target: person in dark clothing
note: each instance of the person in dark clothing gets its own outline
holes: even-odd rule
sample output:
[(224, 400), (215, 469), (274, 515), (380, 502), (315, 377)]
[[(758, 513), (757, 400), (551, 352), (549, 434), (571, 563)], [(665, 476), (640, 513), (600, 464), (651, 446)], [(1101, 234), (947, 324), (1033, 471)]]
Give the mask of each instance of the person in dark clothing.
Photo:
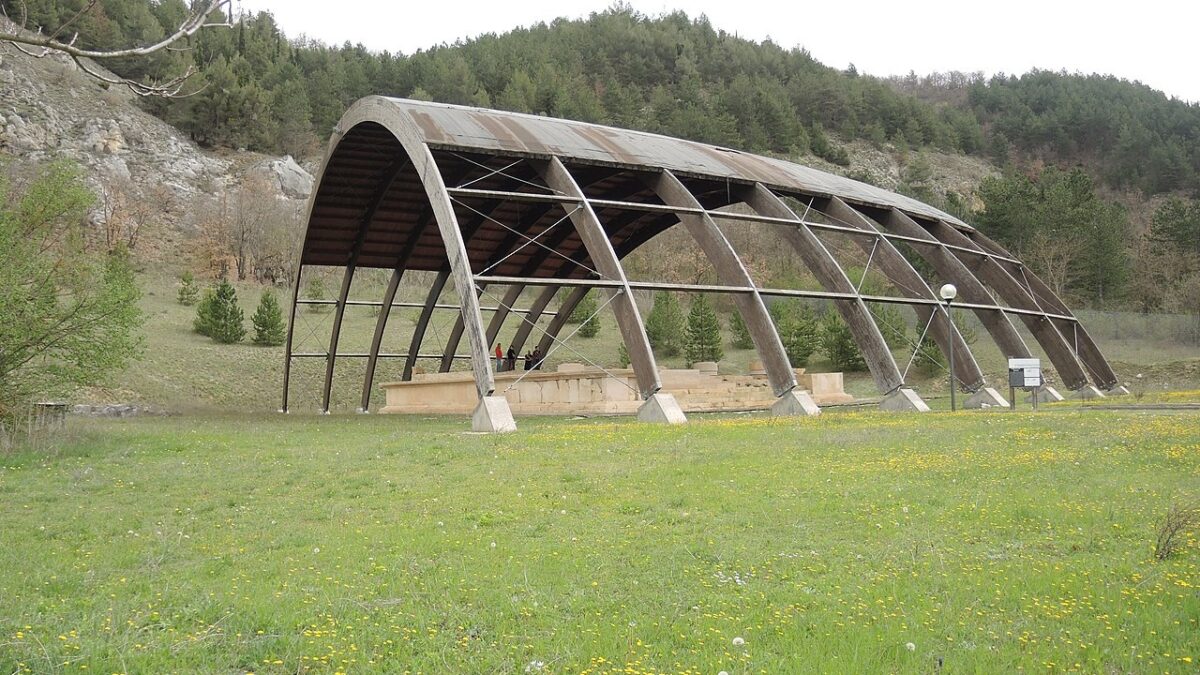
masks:
[(517, 354), (511, 344), (506, 354), (504, 370), (511, 371), (515, 370), (515, 366), (517, 358)]
[(532, 353), (527, 352), (523, 357), (524, 361), (524, 370), (528, 371), (532, 369), (534, 362)]
[(535, 348), (532, 354), (533, 362), (533, 369), (540, 370), (542, 365), (542, 360), (544, 359), (544, 355), (540, 352), (540, 347), (535, 347)]

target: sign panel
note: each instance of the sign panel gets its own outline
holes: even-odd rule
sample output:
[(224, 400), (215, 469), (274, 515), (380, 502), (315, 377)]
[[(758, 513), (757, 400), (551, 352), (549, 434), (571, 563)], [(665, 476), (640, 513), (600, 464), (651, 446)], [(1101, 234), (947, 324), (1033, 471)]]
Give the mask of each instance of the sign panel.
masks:
[[(1032, 358), (1010, 358), (1008, 362), (1010, 374), (1014, 374), (1014, 371), (1022, 371), (1023, 386), (1028, 387), (1039, 387), (1043, 383), (1042, 379), (1040, 359)], [(1015, 385), (1015, 379), (1010, 377), (1010, 383)]]

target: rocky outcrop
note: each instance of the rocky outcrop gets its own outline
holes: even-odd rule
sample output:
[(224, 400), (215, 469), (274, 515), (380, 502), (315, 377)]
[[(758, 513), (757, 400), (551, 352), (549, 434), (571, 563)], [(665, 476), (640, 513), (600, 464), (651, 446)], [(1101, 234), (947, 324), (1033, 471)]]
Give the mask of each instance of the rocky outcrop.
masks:
[[(313, 177), (291, 157), (277, 158), (242, 152), (219, 154), (202, 150), (183, 133), (140, 108), (136, 95), (120, 87), (111, 87), (84, 74), (71, 60), (53, 55), (38, 59), (25, 55), (8, 45), (0, 45), (0, 152), (37, 161), (66, 157), (83, 164), (98, 195), (118, 190), (131, 201), (153, 204), (162, 211), (159, 219), (180, 234), (196, 229), (191, 207), (238, 184), (248, 172), (262, 172), (281, 200), (305, 200), (312, 189)], [(107, 216), (99, 206), (91, 221), (102, 226)]]

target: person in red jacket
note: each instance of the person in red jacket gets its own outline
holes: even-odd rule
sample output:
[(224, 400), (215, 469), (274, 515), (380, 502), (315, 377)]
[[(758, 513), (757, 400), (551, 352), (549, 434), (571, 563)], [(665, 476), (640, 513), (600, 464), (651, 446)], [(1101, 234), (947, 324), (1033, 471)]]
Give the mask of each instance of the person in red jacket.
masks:
[(499, 372), (504, 369), (504, 353), (500, 343), (497, 343), (495, 347), (496, 368)]

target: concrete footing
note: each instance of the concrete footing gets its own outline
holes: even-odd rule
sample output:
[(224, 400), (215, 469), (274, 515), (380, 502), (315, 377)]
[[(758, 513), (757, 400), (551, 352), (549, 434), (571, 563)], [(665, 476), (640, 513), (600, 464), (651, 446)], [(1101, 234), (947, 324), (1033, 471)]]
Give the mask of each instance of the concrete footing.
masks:
[(901, 388), (884, 397), (880, 405), (880, 409), (885, 411), (900, 412), (929, 412), (930, 408), (917, 394), (914, 390), (907, 388)]
[(665, 424), (684, 424), (687, 420), (675, 398), (670, 394), (660, 392), (652, 395), (642, 404), (637, 413), (637, 418), (642, 422)]
[(967, 397), (963, 404), (963, 409), (1008, 409), (1010, 404), (996, 389), (989, 387), (984, 387)]
[(770, 411), (773, 416), (815, 416), (821, 414), (821, 410), (807, 391), (793, 389), (784, 394), (771, 406)]
[(1107, 396), (1121, 396), (1128, 395), (1131, 393), (1129, 389), (1122, 385), (1116, 385), (1109, 389), (1104, 392)]
[(472, 429), (477, 432), (492, 433), (506, 433), (516, 431), (516, 425), (507, 400), (500, 396), (486, 396), (481, 398), (472, 415)]
[(1047, 385), (1043, 385), (1029, 394), (1026, 398), (1027, 402), (1033, 403), (1035, 396), (1038, 403), (1053, 403), (1065, 400), (1063, 396), (1054, 388)]
[(1099, 398), (1105, 398), (1105, 394), (1093, 385), (1088, 384), (1074, 391), (1070, 397), (1074, 400), (1091, 400)]

